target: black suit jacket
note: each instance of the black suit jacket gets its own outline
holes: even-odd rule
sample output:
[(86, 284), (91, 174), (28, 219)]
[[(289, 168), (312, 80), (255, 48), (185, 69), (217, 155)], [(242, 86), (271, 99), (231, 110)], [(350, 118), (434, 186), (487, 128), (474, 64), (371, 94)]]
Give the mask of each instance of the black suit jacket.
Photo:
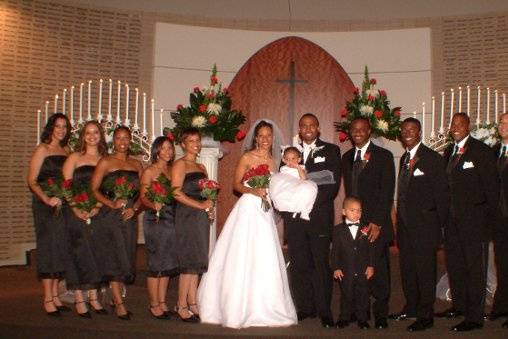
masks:
[[(494, 224), (499, 198), (499, 183), (496, 165), (496, 159), (490, 147), (470, 136), (464, 146), (464, 152), (448, 174), (448, 181), (450, 189), (451, 207), (451, 222), (445, 230), (445, 236), (447, 231), (460, 231), (463, 236), (470, 240), (477, 241), (490, 241), (491, 231)], [(443, 156), (448, 165), (454, 146), (453, 142), (445, 150)]]
[[(361, 172), (358, 178), (358, 196), (362, 202), (362, 221), (366, 223), (372, 222), (382, 227), (380, 240), (386, 242), (393, 240), (393, 226), (391, 218), (391, 212), (393, 201), (395, 182), (395, 168), (393, 156), (391, 152), (383, 148), (373, 144), (372, 140), (367, 150), (370, 154), (370, 158)], [(342, 169), (346, 196), (352, 195), (352, 172), (355, 153), (354, 147), (342, 156)]]
[[(448, 220), (449, 206), (449, 191), (446, 173), (446, 167), (443, 158), (436, 152), (430, 149), (424, 145), (420, 144), (413, 159), (414, 163), (410, 172), (409, 180), (405, 194), (404, 210), (398, 203), (397, 210), (397, 226), (399, 231), (408, 232), (413, 236), (410, 238), (437, 246), (442, 241), (442, 230)], [(399, 176), (403, 163), (403, 156), (399, 164)]]
[(363, 275), (368, 266), (374, 266), (374, 244), (369, 241), (367, 236), (362, 234), (361, 230), (362, 226), (359, 227), (355, 239), (353, 239), (348, 227), (344, 222), (335, 226), (333, 231), (332, 246), (332, 267), (333, 271), (340, 269), (342, 270), (346, 279), (352, 278), (354, 274)]
[[(508, 160), (505, 160), (505, 163), (501, 167), (500, 173), (498, 167), (498, 173), (500, 181), (500, 198), (498, 212), (498, 220), (495, 227), (496, 234), (500, 232), (508, 236), (508, 229), (506, 226), (506, 220), (508, 217)], [(501, 144), (498, 144), (493, 147), (494, 152), (494, 156), (498, 159), (501, 146)]]

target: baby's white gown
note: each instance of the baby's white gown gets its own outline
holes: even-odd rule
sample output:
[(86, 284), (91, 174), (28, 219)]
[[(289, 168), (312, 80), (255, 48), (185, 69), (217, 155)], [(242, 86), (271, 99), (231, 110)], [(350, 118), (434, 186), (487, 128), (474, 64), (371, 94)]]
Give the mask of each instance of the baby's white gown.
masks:
[(207, 272), (203, 276), (198, 289), (198, 300), (201, 322), (215, 324), (220, 324), (225, 327), (242, 328), (254, 326), (270, 326), (274, 327), (289, 326), (297, 323), (297, 316), (289, 288), (286, 267), (279, 241), (273, 216), (273, 208), (266, 212), (261, 208), (261, 198), (251, 194), (243, 194), (237, 202), (229, 215), (211, 256)]

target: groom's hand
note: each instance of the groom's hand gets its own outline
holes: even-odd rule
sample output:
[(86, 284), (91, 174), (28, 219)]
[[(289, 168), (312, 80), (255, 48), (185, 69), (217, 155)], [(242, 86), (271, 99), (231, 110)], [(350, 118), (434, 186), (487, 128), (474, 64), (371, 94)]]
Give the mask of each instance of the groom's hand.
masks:
[(371, 222), (368, 226), (369, 228), (369, 235), (368, 240), (369, 238), (370, 242), (374, 242), (379, 236), (380, 232), (380, 226)]

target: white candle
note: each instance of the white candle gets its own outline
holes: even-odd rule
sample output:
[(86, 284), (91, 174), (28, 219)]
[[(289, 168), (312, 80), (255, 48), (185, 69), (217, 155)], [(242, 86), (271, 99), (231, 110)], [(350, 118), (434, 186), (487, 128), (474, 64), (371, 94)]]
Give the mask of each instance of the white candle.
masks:
[(99, 84), (99, 91), (98, 108), (97, 119), (100, 123), (102, 119), (102, 95), (103, 83), (103, 79), (100, 79)]
[(83, 121), (82, 115), (83, 113), (83, 93), (84, 83), (81, 83), (80, 86), (80, 90), (79, 107), (79, 119), (78, 123), (82, 123)]
[(481, 96), (481, 90), (479, 85), (477, 88), (477, 118), (476, 123), (478, 127), (480, 124), (480, 114)]
[(486, 115), (487, 113), (486, 119), (486, 123), (489, 124), (490, 122), (490, 89), (491, 88), (487, 87), (487, 108)]
[(74, 125), (73, 113), (74, 99), (74, 86), (71, 86), (70, 95), (70, 119), (71, 125)]
[(135, 130), (139, 129), (138, 122), (138, 118), (139, 94), (139, 89), (137, 88), (135, 88), (135, 109), (134, 124), (134, 128)]
[(63, 90), (62, 101), (62, 110), (63, 114), (66, 114), (66, 95), (67, 89), (65, 89)]
[(160, 134), (162, 137), (163, 133), (163, 115), (164, 109), (160, 109), (159, 119), (160, 121)]
[(467, 108), (466, 106), (467, 112), (468, 117), (470, 114), (470, 87), (471, 86), (467, 85)]
[(425, 102), (423, 102), (422, 105), (422, 122), (421, 120), (422, 126), (422, 141), (425, 141), (425, 126), (426, 128), (425, 119), (425, 113), (426, 115), (425, 106)]
[(459, 86), (458, 89), (459, 87), (459, 91), (458, 108), (458, 112), (462, 112), (462, 87)]
[(449, 91), (451, 91), (450, 106), (450, 115), (449, 128), (451, 127), (451, 123), (454, 112), (454, 90), (453, 88)]
[(109, 87), (108, 104), (108, 110), (107, 121), (112, 121), (112, 94), (113, 86), (112, 79), (109, 79)]
[(116, 123), (119, 124), (121, 123), (120, 114), (120, 105), (121, 87), (121, 81), (118, 81), (117, 84), (118, 84), (117, 91), (117, 108), (116, 119)]
[(435, 138), (435, 113), (436, 115), (435, 108), (435, 98), (436, 97), (432, 96), (432, 104), (431, 111), (432, 109), (431, 120), (431, 132), (430, 137), (431, 139)]
[(146, 116), (147, 104), (147, 98), (146, 93), (143, 93), (143, 135), (146, 136), (147, 134)]
[(154, 124), (155, 116), (155, 103), (153, 97), (151, 100), (151, 126), (152, 138), (152, 142), (155, 138), (155, 128)]
[(36, 143), (37, 145), (40, 143), (40, 139), (41, 121), (41, 110), (37, 110), (37, 136)]
[(497, 122), (498, 120), (498, 91), (496, 88), (495, 93), (495, 109), (494, 107), (495, 113), (494, 111), (495, 115), (495, 120), (493, 121)]
[(91, 86), (92, 82), (90, 79), (88, 82), (88, 91), (87, 114), (87, 121), (88, 121), (92, 120), (91, 109)]
[(126, 95), (125, 104), (125, 119), (124, 124), (125, 126), (129, 126), (130, 125), (129, 116), (129, 95), (130, 91), (129, 86), (128, 84), (125, 84)]
[(58, 110), (58, 97), (59, 99), (58, 93), (56, 96), (55, 94), (54, 103), (54, 112), (55, 114)]
[(440, 123), (440, 127), (439, 132), (440, 134), (444, 134), (444, 106), (445, 94), (444, 90), (441, 94), (441, 106)]
[(417, 111), (414, 111), (413, 114), (413, 118), (416, 118), (417, 116)]
[(49, 105), (49, 101), (46, 101), (45, 104), (45, 123), (49, 122), (48, 121), (48, 117)]

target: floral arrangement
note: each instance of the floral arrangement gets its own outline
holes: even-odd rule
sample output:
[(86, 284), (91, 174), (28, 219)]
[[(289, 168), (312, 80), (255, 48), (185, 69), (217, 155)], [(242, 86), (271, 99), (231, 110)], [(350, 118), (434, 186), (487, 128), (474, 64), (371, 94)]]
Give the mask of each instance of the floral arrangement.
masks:
[[(146, 198), (153, 203), (168, 204), (173, 200), (174, 196), (173, 197), (174, 188), (172, 188), (170, 180), (164, 175), (162, 173), (157, 179), (152, 182), (150, 186), (147, 187)], [(156, 212), (156, 222), (159, 222), (160, 213), (159, 209)]]
[(347, 102), (345, 107), (340, 111), (340, 116), (346, 120), (335, 123), (336, 130), (339, 132), (339, 138), (340, 142), (346, 141), (349, 137), (349, 128), (353, 119), (360, 117), (364, 117), (370, 120), (372, 132), (375, 137), (384, 137), (391, 140), (396, 140), (400, 132), (400, 113), (401, 107), (396, 107), (390, 110), (390, 103), (387, 97), (386, 91), (381, 89), (376, 88), (377, 81), (373, 78), (369, 78), (368, 70), (365, 66), (365, 77), (362, 85), (362, 89), (357, 88), (353, 91), (354, 96), (352, 100)]
[[(72, 183), (71, 180), (65, 180), (60, 176), (56, 177), (49, 177), (47, 180), (40, 183), (40, 186), (43, 192), (49, 197), (54, 197), (58, 198), (62, 200), (67, 199)], [(61, 205), (56, 205), (54, 212), (55, 216), (58, 215), (61, 210)]]
[[(265, 189), (269, 187), (270, 179), (270, 171), (268, 165), (264, 164), (252, 168), (247, 171), (242, 178), (242, 182), (246, 182), (250, 188), (255, 188), (266, 188)], [(266, 213), (270, 208), (270, 203), (266, 198), (262, 198), (261, 206)]]
[[(77, 128), (72, 130), (70, 136), (68, 145), (72, 152), (76, 150), (76, 149), (80, 134), (83, 127), (82, 125)], [(112, 153), (114, 149), (113, 144), (113, 134), (116, 127), (105, 128), (103, 123), (103, 130), (104, 128), (105, 138), (108, 148), (108, 153)], [(143, 154), (141, 145), (133, 140), (132, 139), (130, 143), (129, 150), (130, 154), (134, 155), (138, 155)]]
[(491, 147), (500, 142), (500, 138), (497, 127), (498, 127), (496, 123), (484, 123), (479, 126), (475, 126), (471, 131), (471, 136), (483, 142)]
[[(78, 185), (74, 183), (69, 180), (63, 181), (69, 183), (64, 186), (64, 194), (68, 203), (71, 207), (76, 208), (83, 212), (90, 213), (97, 205), (97, 200), (91, 189), (90, 184), (82, 185)], [(86, 224), (91, 225), (91, 218), (86, 219)]]
[(126, 200), (133, 197), (138, 191), (133, 183), (129, 179), (127, 176), (119, 176), (117, 177), (111, 177), (105, 180), (104, 185), (107, 191), (113, 193), (113, 200), (117, 200), (124, 199)]
[(245, 132), (240, 130), (239, 126), (245, 122), (246, 118), (240, 111), (231, 109), (232, 101), (228, 94), (227, 88), (223, 87), (217, 77), (217, 69), (215, 65), (213, 67), (209, 85), (202, 88), (196, 86), (190, 94), (190, 106), (178, 105), (175, 112), (170, 113), (176, 127), (170, 130), (178, 140), (182, 133), (186, 128), (193, 127), (197, 128), (205, 136), (209, 136), (218, 141), (225, 141), (234, 142), (235, 140), (240, 140), (245, 136)]
[(202, 179), (198, 181), (198, 185), (201, 191), (201, 195), (203, 198), (215, 201), (217, 200), (218, 191), (220, 187), (218, 183), (216, 181), (208, 179)]

